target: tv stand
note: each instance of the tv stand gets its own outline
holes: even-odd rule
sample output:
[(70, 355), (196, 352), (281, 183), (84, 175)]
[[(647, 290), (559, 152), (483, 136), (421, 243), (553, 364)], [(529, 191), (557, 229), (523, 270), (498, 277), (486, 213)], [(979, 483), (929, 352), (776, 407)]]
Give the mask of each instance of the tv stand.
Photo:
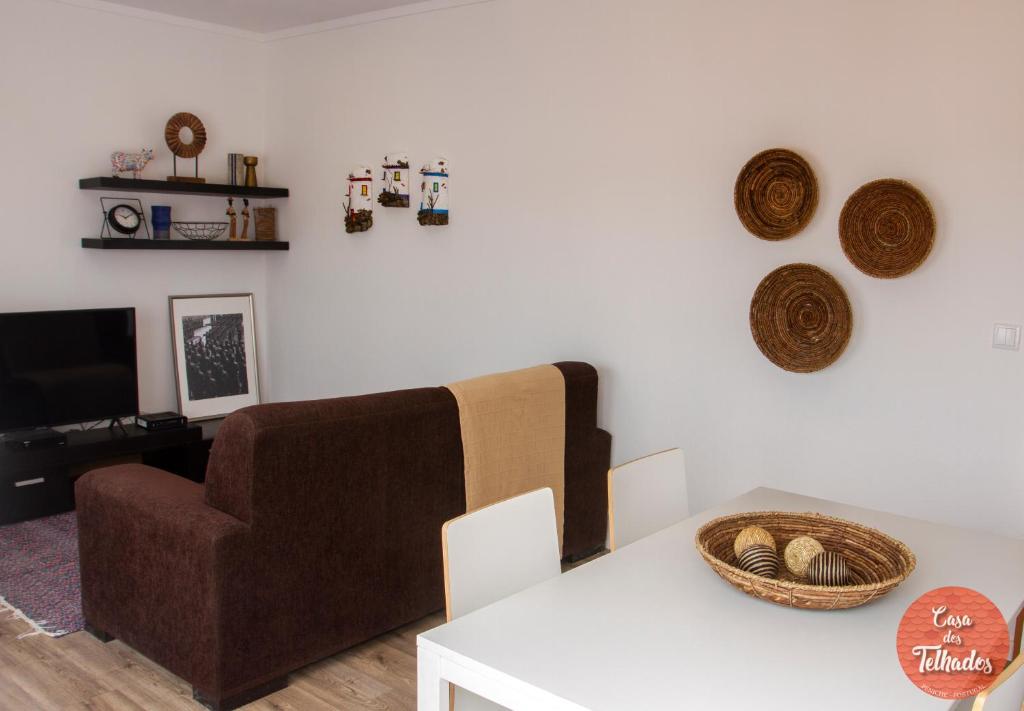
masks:
[[(67, 438), (63, 446), (38, 447), (0, 446), (0, 525), (68, 511), (74, 508), (73, 480), (90, 469), (130, 461), (139, 461), (197, 481), (205, 479), (205, 460), (209, 446), (203, 442), (203, 428), (197, 424), (178, 429), (151, 432), (132, 424), (106, 428), (59, 433)], [(8, 433), (3, 439), (10, 446), (19, 441), (19, 433)]]
[(19, 450), (41, 449), (64, 446), (67, 441), (66, 433), (49, 428), (36, 428), (38, 429), (17, 430), (6, 433), (3, 438), (7, 448)]

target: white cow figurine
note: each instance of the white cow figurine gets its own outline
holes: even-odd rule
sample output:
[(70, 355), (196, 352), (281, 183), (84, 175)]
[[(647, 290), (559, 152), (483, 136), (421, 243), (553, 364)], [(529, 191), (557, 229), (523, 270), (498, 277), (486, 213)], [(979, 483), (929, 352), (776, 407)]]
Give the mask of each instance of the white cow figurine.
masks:
[(142, 149), (139, 153), (112, 152), (111, 157), (112, 175), (118, 178), (120, 173), (131, 172), (134, 179), (139, 179), (142, 171), (154, 155), (153, 149)]

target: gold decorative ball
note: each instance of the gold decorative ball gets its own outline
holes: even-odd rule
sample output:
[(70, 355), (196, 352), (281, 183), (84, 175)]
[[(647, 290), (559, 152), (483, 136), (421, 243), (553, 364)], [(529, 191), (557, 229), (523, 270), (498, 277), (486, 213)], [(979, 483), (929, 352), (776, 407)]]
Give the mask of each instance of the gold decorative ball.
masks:
[(745, 549), (740, 555), (738, 561), (738, 567), (742, 570), (766, 578), (777, 579), (779, 571), (779, 563), (777, 553), (773, 548), (763, 544), (753, 544)]
[(826, 551), (815, 555), (810, 561), (807, 574), (809, 582), (814, 585), (829, 586), (834, 587), (848, 585), (850, 581), (850, 572), (848, 564), (844, 556), (836, 552)]
[(801, 536), (792, 540), (785, 548), (784, 557), (786, 567), (792, 574), (800, 578), (806, 577), (811, 560), (817, 555), (825, 551), (823, 546), (816, 540), (808, 536)]
[(771, 534), (763, 528), (758, 526), (750, 526), (743, 529), (737, 536), (734, 542), (734, 552), (738, 559), (744, 550), (753, 545), (764, 545), (770, 547), (773, 551), (777, 552), (776, 542)]

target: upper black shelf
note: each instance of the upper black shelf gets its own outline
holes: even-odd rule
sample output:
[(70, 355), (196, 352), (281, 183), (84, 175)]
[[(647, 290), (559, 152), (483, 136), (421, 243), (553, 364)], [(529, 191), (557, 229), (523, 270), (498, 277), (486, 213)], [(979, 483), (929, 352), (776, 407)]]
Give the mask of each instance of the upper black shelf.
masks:
[(161, 240), (118, 238), (82, 238), (81, 243), (82, 248), (110, 250), (173, 250), (177, 251), (184, 250), (207, 251), (215, 250), (228, 251), (288, 251), (290, 246), (288, 241), (235, 241), (221, 240), (199, 241), (180, 239)]
[(209, 183), (196, 183), (110, 177), (80, 178), (79, 187), (84, 190), (104, 190), (128, 192), (134, 192), (232, 197), (268, 198), (285, 198), (289, 196), (288, 188), (254, 187)]

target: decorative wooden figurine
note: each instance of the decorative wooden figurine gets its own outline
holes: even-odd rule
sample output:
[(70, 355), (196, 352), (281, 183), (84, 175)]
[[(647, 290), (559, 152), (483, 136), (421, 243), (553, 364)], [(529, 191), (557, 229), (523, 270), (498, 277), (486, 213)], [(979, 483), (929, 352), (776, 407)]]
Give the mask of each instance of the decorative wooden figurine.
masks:
[(382, 177), (382, 187), (378, 199), (378, 203), (385, 207), (399, 207), (406, 208), (410, 207), (409, 188), (409, 163), (408, 156), (403, 153), (385, 155)]
[(421, 187), (421, 202), (418, 214), (418, 221), (420, 225), (449, 225), (448, 161), (444, 158), (440, 157), (424, 165), (420, 170), (422, 178)]
[(120, 173), (131, 172), (133, 179), (140, 179), (143, 170), (149, 161), (153, 160), (154, 153), (153, 149), (146, 148), (137, 153), (115, 152), (111, 153), (112, 177), (120, 177)]
[(229, 241), (236, 241), (237, 239), (236, 233), (237, 225), (237, 214), (233, 206), (233, 198), (228, 197), (228, 207), (225, 214), (228, 216), (230, 225), (229, 228)]
[(347, 233), (364, 232), (371, 228), (373, 223), (372, 204), (372, 171), (369, 167), (360, 165), (356, 167), (349, 175), (348, 182), (345, 224)]
[(243, 198), (243, 209), (242, 213), (243, 219), (243, 223), (239, 240), (245, 241), (248, 240), (248, 233), (250, 218), (249, 200), (247, 198)]

